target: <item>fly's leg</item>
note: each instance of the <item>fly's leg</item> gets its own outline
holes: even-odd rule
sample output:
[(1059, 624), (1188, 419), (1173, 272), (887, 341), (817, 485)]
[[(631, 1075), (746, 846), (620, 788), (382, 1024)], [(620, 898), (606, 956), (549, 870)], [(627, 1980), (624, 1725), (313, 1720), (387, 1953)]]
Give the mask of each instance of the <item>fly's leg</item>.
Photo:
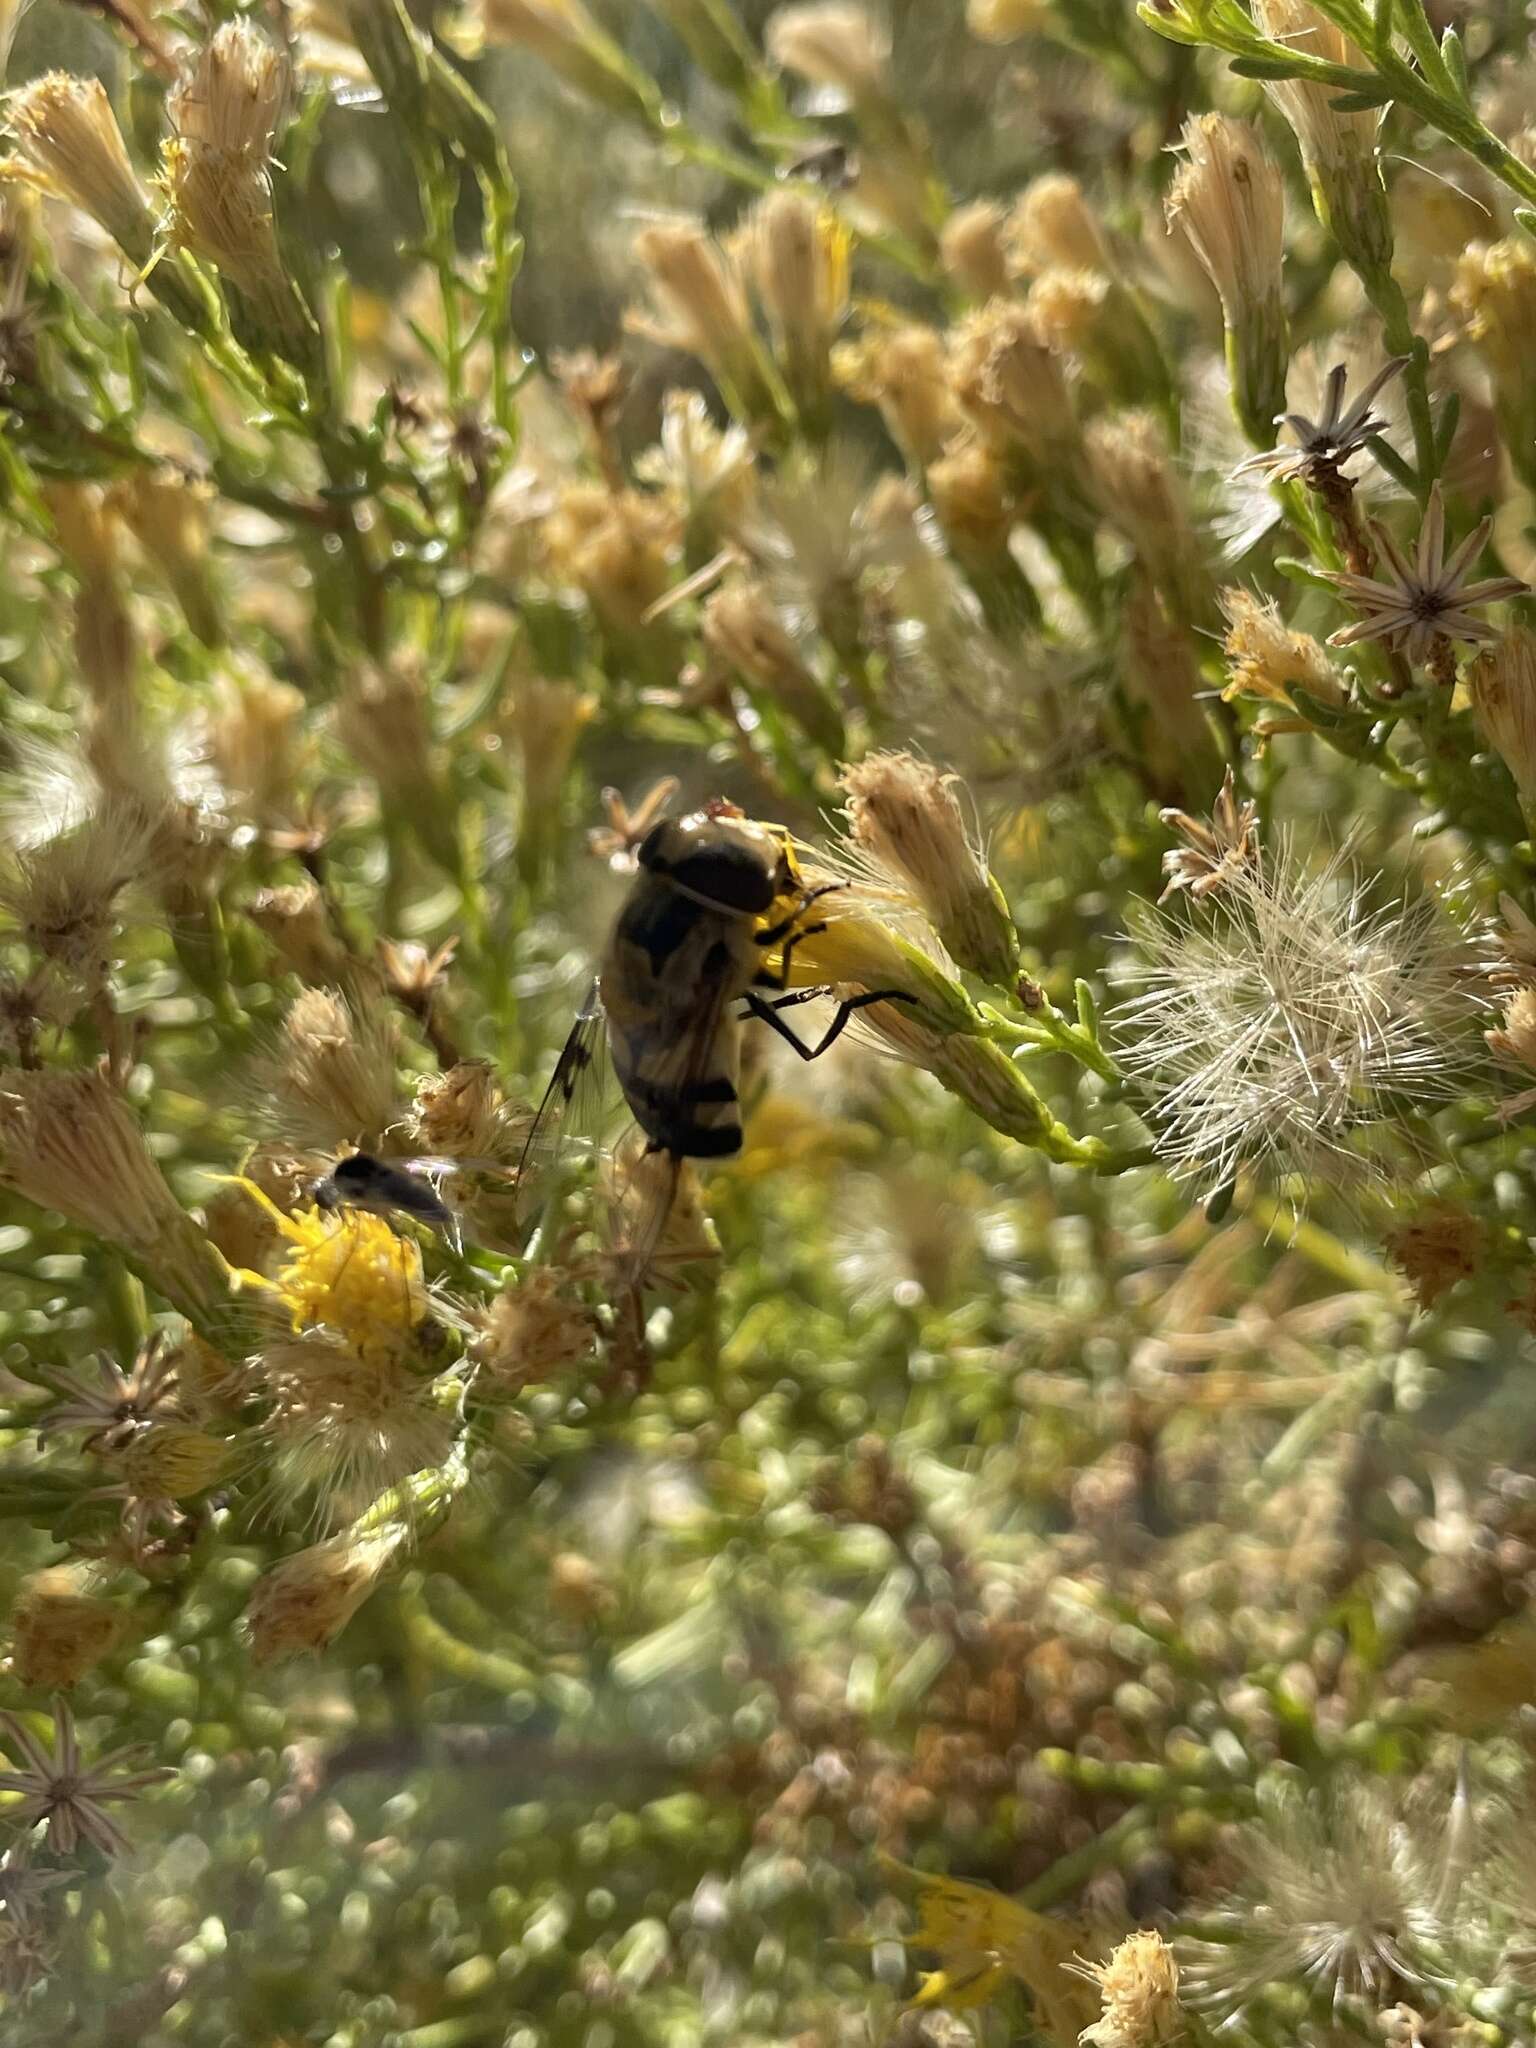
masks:
[(850, 886), (847, 882), (830, 882), (805, 892), (792, 912), (777, 924), (755, 934), (755, 943), (761, 946), (773, 946), (793, 931), (799, 920), (812, 904), (828, 894), (838, 892)]
[[(808, 1062), (823, 1055), (839, 1038), (852, 1016), (859, 1010), (881, 1002), (894, 1001), (912, 1002), (916, 1000), (909, 992), (886, 990), (865, 992), (842, 1000), (821, 1041), (814, 1047), (808, 1046), (778, 1013), (779, 1005), (767, 1002), (750, 991), (743, 997), (749, 1013), (769, 1026), (792, 1047), (801, 1058)], [(802, 1000), (798, 995), (790, 1001)]]

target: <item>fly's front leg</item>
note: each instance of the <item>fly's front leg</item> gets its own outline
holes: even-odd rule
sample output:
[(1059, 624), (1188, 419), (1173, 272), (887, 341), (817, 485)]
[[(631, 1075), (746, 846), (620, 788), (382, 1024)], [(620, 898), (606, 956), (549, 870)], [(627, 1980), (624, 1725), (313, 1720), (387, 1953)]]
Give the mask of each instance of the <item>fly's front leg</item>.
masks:
[(780, 1005), (770, 1003), (751, 991), (743, 998), (750, 1014), (766, 1024), (790, 1045), (802, 1059), (808, 1062), (827, 1052), (840, 1036), (851, 1018), (858, 1011), (878, 1003), (891, 1001), (914, 1002), (915, 998), (906, 991), (885, 990), (864, 992), (841, 1001), (822, 1039), (813, 1047), (806, 1044), (778, 1013)]
[(754, 986), (784, 990), (787, 986), (793, 948), (802, 940), (826, 930), (825, 920), (806, 925), (799, 922), (811, 905), (821, 897), (848, 887), (848, 883), (834, 882), (822, 885), (805, 893), (793, 912), (773, 926), (754, 934), (754, 943), (764, 947), (781, 944), (780, 962), (777, 970), (760, 972), (754, 979)]

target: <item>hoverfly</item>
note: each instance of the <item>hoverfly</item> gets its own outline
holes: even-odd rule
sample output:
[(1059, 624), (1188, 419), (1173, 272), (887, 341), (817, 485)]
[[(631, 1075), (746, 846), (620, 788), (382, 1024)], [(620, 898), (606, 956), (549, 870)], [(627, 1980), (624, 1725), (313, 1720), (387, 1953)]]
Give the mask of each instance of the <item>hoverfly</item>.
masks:
[[(800, 877), (787, 832), (730, 813), (723, 804), (653, 825), (637, 849), (638, 874), (615, 922), (598, 974), (556, 1067), (528, 1145), (533, 1148), (548, 1115), (568, 1105), (604, 1031), (615, 1076), (651, 1155), (663, 1154), (671, 1166), (669, 1184), (642, 1233), (640, 1268), (663, 1230), (684, 1161), (728, 1158), (742, 1148), (739, 1094), (740, 1026), (753, 1018), (765, 1024), (809, 1061), (829, 1050), (859, 1008), (906, 996), (889, 990), (862, 992), (842, 999), (818, 1043), (806, 1044), (779, 1012), (830, 992), (820, 986), (786, 993), (793, 948), (826, 926), (812, 915), (817, 900), (848, 885), (839, 881), (808, 888)], [(790, 906), (780, 918), (768, 917), (780, 903)], [(763, 964), (774, 948), (778, 957), (772, 969)]]

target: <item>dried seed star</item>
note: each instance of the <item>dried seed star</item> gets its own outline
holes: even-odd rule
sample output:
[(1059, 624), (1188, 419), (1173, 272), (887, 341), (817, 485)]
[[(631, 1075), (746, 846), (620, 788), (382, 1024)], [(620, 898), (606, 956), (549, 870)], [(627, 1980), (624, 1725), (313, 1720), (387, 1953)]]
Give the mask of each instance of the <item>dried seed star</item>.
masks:
[(1471, 582), (1464, 580), (1492, 531), (1492, 518), (1484, 518), (1447, 557), (1444, 551), (1444, 506), (1438, 483), (1431, 491), (1413, 558), (1379, 522), (1371, 522), (1371, 533), (1390, 573), (1390, 580), (1346, 572), (1330, 572), (1327, 579), (1363, 613), (1357, 622), (1330, 635), (1330, 645), (1345, 646), (1373, 638), (1399, 649), (1411, 661), (1434, 653), (1437, 640), (1490, 641), (1497, 637), (1495, 628), (1471, 614), (1477, 607), (1526, 592), (1529, 586), (1519, 577), (1501, 576)]
[(22, 1768), (0, 1772), (0, 1790), (22, 1793), (21, 1801), (8, 1809), (7, 1818), (24, 1825), (46, 1825), (50, 1847), (66, 1857), (74, 1852), (82, 1837), (108, 1856), (125, 1853), (131, 1844), (107, 1810), (107, 1803), (130, 1800), (147, 1788), (176, 1775), (170, 1768), (154, 1768), (117, 1775), (118, 1767), (144, 1753), (138, 1748), (118, 1748), (88, 1767), (82, 1762), (72, 1711), (62, 1698), (53, 1704), (54, 1736), (51, 1750), (43, 1746), (13, 1713), (0, 1713), (0, 1737), (9, 1753), (21, 1760)]
[(1366, 448), (1371, 438), (1384, 430), (1386, 422), (1370, 410), (1375, 399), (1410, 360), (1406, 355), (1388, 360), (1346, 410), (1344, 401), (1348, 372), (1346, 365), (1335, 365), (1328, 374), (1322, 407), (1314, 419), (1300, 413), (1277, 414), (1277, 422), (1287, 426), (1294, 441), (1255, 454), (1239, 465), (1239, 473), (1263, 472), (1281, 480), (1296, 479), (1315, 486), (1325, 470), (1337, 471), (1338, 466)]
[(1163, 856), (1163, 869), (1169, 879), (1158, 902), (1185, 888), (1196, 901), (1218, 889), (1256, 857), (1255, 827), (1258, 807), (1250, 798), (1237, 802), (1233, 771), (1229, 765), (1209, 821), (1196, 818), (1174, 807), (1162, 810), (1161, 821), (1177, 830), (1187, 843), (1185, 847), (1172, 849)]

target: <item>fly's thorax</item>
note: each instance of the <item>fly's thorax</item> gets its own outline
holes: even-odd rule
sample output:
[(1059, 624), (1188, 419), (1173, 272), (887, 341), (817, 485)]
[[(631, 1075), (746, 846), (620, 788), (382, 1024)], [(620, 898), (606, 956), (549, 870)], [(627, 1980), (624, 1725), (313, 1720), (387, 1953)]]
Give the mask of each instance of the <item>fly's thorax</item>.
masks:
[(747, 819), (720, 817), (701, 812), (676, 820), (662, 820), (643, 840), (637, 856), (642, 875), (667, 882), (680, 894), (706, 908), (754, 917), (766, 912), (793, 883), (793, 858), (785, 834)]

